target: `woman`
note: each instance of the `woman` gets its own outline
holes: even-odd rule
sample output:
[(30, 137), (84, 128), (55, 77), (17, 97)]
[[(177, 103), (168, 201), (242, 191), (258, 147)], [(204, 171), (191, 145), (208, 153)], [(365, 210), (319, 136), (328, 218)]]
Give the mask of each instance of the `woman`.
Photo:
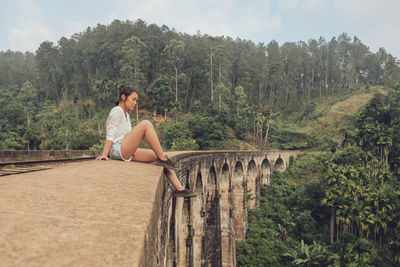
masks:
[[(106, 123), (106, 140), (102, 154), (95, 159), (102, 160), (114, 159), (127, 161), (150, 162), (154, 162), (158, 165), (165, 167), (166, 174), (175, 189), (174, 194), (177, 197), (195, 197), (197, 194), (184, 188), (178, 179), (175, 173), (175, 166), (163, 152), (158, 137), (152, 124), (149, 120), (144, 120), (139, 123), (132, 129), (128, 112), (135, 108), (139, 96), (137, 91), (128, 87), (121, 88), (121, 91), (116, 106), (111, 110)], [(139, 145), (144, 137), (152, 150), (139, 148)]]

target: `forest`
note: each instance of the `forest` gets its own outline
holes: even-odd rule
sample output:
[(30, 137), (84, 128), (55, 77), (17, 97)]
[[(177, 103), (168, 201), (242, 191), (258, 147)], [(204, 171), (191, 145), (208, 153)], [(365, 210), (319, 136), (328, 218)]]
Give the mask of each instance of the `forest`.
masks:
[(105, 121), (118, 96), (119, 89), (126, 85), (139, 91), (138, 109), (131, 115), (132, 125), (143, 119), (152, 120), (165, 150), (260, 149), (298, 149), (303, 151), (302, 155), (293, 160), (286, 173), (275, 173), (271, 185), (262, 189), (260, 207), (248, 212), (249, 226), (245, 242), (237, 242), (237, 266), (398, 266), (400, 262), (400, 179), (400, 65), (398, 60), (383, 48), (374, 53), (355, 36), (351, 37), (345, 33), (328, 40), (323, 38), (280, 44), (273, 40), (256, 44), (250, 40), (235, 39), (225, 36), (211, 36), (200, 33), (189, 35), (163, 25), (147, 24), (144, 20), (130, 21), (115, 20), (108, 25), (98, 25), (68, 37), (62, 37), (57, 43), (43, 41), (35, 52), (0, 51), (0, 149), (23, 150), (53, 149), (58, 150), (86, 149), (101, 151), (105, 137)]
[[(374, 54), (356, 37), (352, 38), (344, 33), (328, 41), (321, 37), (317, 40), (290, 42), (280, 46), (274, 39), (267, 44), (221, 36), (215, 37), (200, 33), (193, 35), (177, 32), (164, 25), (160, 27), (140, 20), (134, 22), (115, 20), (108, 25), (99, 25), (68, 37), (62, 37), (56, 44), (48, 41), (42, 42), (35, 53), (6, 51), (0, 52), (0, 135), (0, 149), (97, 149), (105, 135), (104, 123), (110, 108), (114, 105), (120, 86), (131, 86), (140, 92), (139, 113), (132, 117), (153, 119), (157, 114), (160, 118), (156, 123), (165, 149), (181, 150), (190, 149), (237, 149), (245, 146), (259, 149), (272, 148), (297, 149), (326, 149), (333, 145), (330, 136), (321, 136), (293, 127), (300, 122), (322, 116), (316, 110), (317, 105), (329, 103), (358, 90), (377, 86), (394, 87), (400, 76), (400, 68), (396, 59), (382, 48)], [(210, 124), (214, 127), (203, 127)]]

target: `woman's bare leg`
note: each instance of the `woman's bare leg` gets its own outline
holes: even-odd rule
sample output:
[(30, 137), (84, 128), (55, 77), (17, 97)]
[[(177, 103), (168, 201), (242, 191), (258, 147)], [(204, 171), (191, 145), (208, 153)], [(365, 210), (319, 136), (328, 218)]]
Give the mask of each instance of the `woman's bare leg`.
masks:
[(137, 148), (136, 152), (135, 153), (132, 158), (132, 161), (142, 162), (147, 163), (154, 162), (157, 158), (157, 157), (153, 150), (149, 149)]
[(166, 174), (169, 180), (173, 185), (175, 188), (175, 189), (180, 191), (185, 189), (180, 182), (176, 175), (175, 171), (171, 170), (167, 168), (165, 168)]
[(143, 120), (138, 124), (127, 134), (125, 136), (122, 141), (121, 146), (121, 154), (123, 158), (127, 159), (134, 155), (139, 146), (141, 141), (146, 137), (146, 141), (154, 152), (156, 156), (155, 161), (157, 157), (163, 160), (167, 160), (163, 152), (157, 135), (154, 128), (153, 124), (147, 120)]
[[(152, 162), (156, 160), (157, 158), (156, 154), (152, 151), (153, 150), (147, 149), (137, 148), (137, 149), (132, 159), (132, 161), (145, 162)], [(167, 176), (169, 180), (176, 190), (183, 190), (184, 188), (178, 179), (175, 172), (173, 170), (165, 169), (166, 171)]]

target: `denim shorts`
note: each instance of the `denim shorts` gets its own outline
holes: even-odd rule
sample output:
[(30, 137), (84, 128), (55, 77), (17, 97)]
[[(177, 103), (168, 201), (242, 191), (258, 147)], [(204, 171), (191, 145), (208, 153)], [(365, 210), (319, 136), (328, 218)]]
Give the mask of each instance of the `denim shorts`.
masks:
[(109, 158), (116, 160), (131, 161), (132, 157), (131, 157), (128, 159), (126, 159), (122, 158), (121, 151), (121, 142), (123, 141), (116, 141), (118, 142), (113, 143), (110, 149), (109, 154)]

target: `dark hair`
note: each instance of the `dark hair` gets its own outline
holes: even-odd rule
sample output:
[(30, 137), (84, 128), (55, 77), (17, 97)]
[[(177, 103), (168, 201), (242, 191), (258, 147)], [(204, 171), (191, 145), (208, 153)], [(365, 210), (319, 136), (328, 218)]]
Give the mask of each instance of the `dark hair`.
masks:
[(133, 93), (134, 93), (134, 92), (138, 94), (137, 90), (133, 89), (129, 87), (122, 87), (120, 90), (119, 97), (117, 101), (115, 102), (116, 106), (118, 105), (121, 100), (122, 102), (122, 95), (126, 95), (124, 96), (127, 97)]

